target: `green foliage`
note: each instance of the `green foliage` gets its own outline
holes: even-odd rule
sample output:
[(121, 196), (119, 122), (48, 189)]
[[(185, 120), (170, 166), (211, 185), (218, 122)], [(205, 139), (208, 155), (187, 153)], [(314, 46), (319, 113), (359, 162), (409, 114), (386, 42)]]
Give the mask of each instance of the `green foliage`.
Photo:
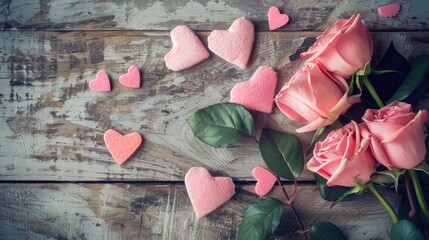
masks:
[(342, 201), (347, 197), (352, 196), (356, 196), (362, 193), (367, 187), (367, 185), (361, 184), (357, 182), (356, 181), (356, 185), (347, 191), (340, 197), (331, 205), (331, 208), (336, 204)]
[[(331, 187), (327, 186), (327, 180), (321, 176), (317, 174), (315, 174), (315, 178), (316, 182), (319, 187), (319, 192), (321, 196), (324, 200), (331, 201), (336, 201), (347, 192), (352, 188), (348, 187), (338, 186)], [(357, 197), (355, 196), (349, 195), (345, 200), (351, 200), (353, 199)]]
[(322, 222), (316, 224), (312, 226), (311, 227), (309, 231), (310, 237), (311, 240), (343, 240), (347, 239), (346, 237), (337, 226), (329, 222)]
[(429, 166), (426, 162), (422, 162), (422, 163), (412, 169), (419, 171), (420, 172), (422, 172), (429, 176)]
[(399, 178), (399, 177), (405, 173), (405, 170), (403, 169), (394, 169), (391, 171), (388, 170), (384, 171), (380, 171), (375, 174), (372, 178), (372, 181), (375, 183), (382, 185), (388, 185), (392, 184), (395, 186), (396, 192), (398, 188)]
[(414, 103), (421, 99), (426, 91), (427, 87), (429, 86), (428, 82), (429, 76), (429, 56), (427, 55), (419, 58), (417, 62), (405, 79), (399, 87), (395, 92), (385, 103), (386, 105), (396, 100), (400, 101), (404, 101), (410, 103)]
[[(411, 67), (407, 60), (399, 53), (397, 51), (392, 42), (388, 49), (376, 67), (372, 71), (370, 75), (368, 75), (371, 84), (374, 88), (381, 100), (385, 101), (391, 97), (404, 80), (407, 75), (410, 71)], [(369, 93), (365, 87), (362, 96), (362, 100), (370, 106), (368, 107), (375, 107), (377, 106)]]
[(251, 114), (243, 107), (239, 105), (230, 103), (220, 103), (199, 110), (187, 119), (187, 121), (193, 132), (200, 140), (209, 145), (216, 147), (225, 147), (235, 143), (246, 136), (250, 136), (254, 137), (256, 134), (256, 129), (254, 120)]
[(423, 235), (417, 228), (413, 223), (407, 220), (401, 220), (394, 224), (390, 230), (389, 235), (390, 239), (393, 240), (424, 240), (424, 236)]
[(276, 199), (272, 198), (268, 198), (249, 206), (245, 213), (239, 228), (237, 239), (240, 240), (256, 240), (265, 239), (269, 237), (276, 229), (280, 221), (283, 211), (283, 203)]
[(304, 163), (304, 158), (301, 145), (298, 140), (294, 135), (282, 133), (274, 130), (268, 129), (264, 129), (261, 136), (259, 146), (261, 154), (268, 168), (272, 171), (277, 175), (283, 178), (290, 179), (294, 179), (298, 178), (301, 173), (303, 169)]

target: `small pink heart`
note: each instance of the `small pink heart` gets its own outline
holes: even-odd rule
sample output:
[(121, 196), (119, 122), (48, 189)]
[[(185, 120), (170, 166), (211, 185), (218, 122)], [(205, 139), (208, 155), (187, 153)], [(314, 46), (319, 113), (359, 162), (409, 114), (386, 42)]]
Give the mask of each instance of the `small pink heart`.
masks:
[(252, 171), (252, 173), (254, 177), (257, 181), (257, 183), (255, 187), (255, 192), (260, 196), (264, 196), (264, 195), (268, 194), (273, 187), (277, 179), (275, 175), (274, 175), (268, 170), (262, 167), (255, 167)]
[(89, 88), (95, 91), (109, 91), (111, 90), (110, 81), (106, 72), (102, 70), (99, 70), (96, 75), (96, 79), (93, 80), (89, 82)]
[(199, 218), (203, 217), (209, 213), (213, 211), (226, 202), (235, 194), (235, 185), (230, 177), (212, 177), (210, 173), (205, 168), (199, 167), (192, 167), (185, 176), (185, 185), (190, 199), (197, 217)]
[(140, 76), (139, 69), (135, 66), (130, 66), (128, 70), (127, 74), (124, 74), (119, 77), (119, 82), (123, 85), (127, 87), (134, 88), (139, 88), (140, 86)]
[(208, 48), (212, 51), (217, 55), (225, 60), (242, 68), (246, 68), (252, 50), (254, 39), (254, 27), (251, 21), (245, 18), (240, 18), (235, 20), (228, 30), (216, 30), (212, 31), (208, 38)]
[(104, 140), (107, 147), (112, 156), (119, 165), (123, 164), (131, 155), (135, 152), (142, 142), (142, 137), (138, 132), (134, 132), (126, 135), (125, 136), (116, 131), (112, 129), (110, 129), (105, 132), (104, 136)]
[(400, 9), (400, 4), (396, 3), (397, 4), (392, 4), (379, 7), (378, 9), (378, 13), (383, 16), (386, 17), (392, 17), (396, 16), (399, 13)]
[(273, 105), (273, 101), (276, 87), (277, 83), (277, 75), (272, 67), (264, 66), (260, 66), (256, 71), (249, 80), (244, 82), (238, 83), (231, 89), (230, 94), (230, 102), (239, 104), (245, 107), (245, 108), (262, 112), (269, 113), (272, 111)]
[(289, 16), (285, 14), (280, 14), (280, 12), (278, 8), (274, 6), (273, 6), (269, 9), (268, 14), (268, 19), (270, 31), (281, 27), (287, 24), (289, 20)]
[(168, 69), (175, 71), (179, 71), (190, 67), (194, 65), (207, 59), (210, 55), (198, 37), (189, 27), (182, 25), (183, 26), (178, 26), (171, 31), (171, 37), (173, 44), (173, 48), (164, 56), (164, 60)]

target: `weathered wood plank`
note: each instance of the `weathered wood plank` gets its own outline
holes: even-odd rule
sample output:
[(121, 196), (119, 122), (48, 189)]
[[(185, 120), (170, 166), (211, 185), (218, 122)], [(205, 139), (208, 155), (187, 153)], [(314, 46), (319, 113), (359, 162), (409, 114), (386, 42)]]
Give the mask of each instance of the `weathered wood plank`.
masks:
[[(246, 208), (257, 201), (258, 197), (253, 192), (253, 185), (238, 186), (236, 195), (228, 202), (203, 219), (196, 219), (184, 186), (159, 186), (135, 184), (13, 184), (0, 184), (0, 238), (12, 240), (19, 239), (116, 239), (235, 239), (238, 227)], [(370, 193), (364, 194), (361, 198), (351, 202), (343, 202), (330, 209), (330, 203), (322, 200), (312, 185), (299, 188), (300, 192), (294, 203), (305, 227), (321, 221), (329, 221), (338, 225), (350, 240), (387, 239), (387, 231), (392, 223), (384, 209)], [(297, 225), (288, 207), (286, 208), (281, 227), (276, 232), (282, 235), (297, 230)], [(388, 200), (397, 208), (400, 198), (391, 192), (384, 191)], [(283, 198), (279, 187), (271, 195), (279, 199)], [(297, 235), (287, 239), (301, 239)]]
[(323, 0), (319, 1), (311, 0), (269, 1), (249, 0), (244, 3), (240, 1), (208, 0), (188, 1), (190, 0), (174, 1), (100, 1), (88, 0), (84, 1), (70, 0), (30, 0), (24, 1), (12, 0), (10, 9), (11, 14), (7, 22), (7, 29), (44, 29), (105, 30), (109, 29), (148, 30), (170, 30), (178, 25), (186, 24), (196, 30), (211, 30), (217, 28), (227, 28), (235, 18), (244, 17), (251, 19), (259, 30), (268, 30), (267, 16), (268, 8), (274, 5), (290, 16), (291, 22), (281, 30), (292, 31), (311, 31), (316, 30), (321, 31), (334, 22), (339, 18), (347, 18), (354, 14), (361, 13), (371, 30), (428, 30), (429, 20), (427, 13), (429, 6), (428, 0), (411, 0), (402, 2), (402, 11), (394, 18), (386, 18), (378, 15), (376, 7), (398, 1), (386, 0), (377, 1), (377, 5), (372, 1)]
[(7, 20), (7, 16), (9, 15), (9, 0), (0, 0), (0, 31), (3, 31), (5, 29), (5, 25)]
[[(181, 181), (189, 168), (195, 166), (204, 166), (213, 171), (219, 171), (240, 180), (251, 180), (251, 170), (254, 166), (263, 165), (257, 146), (251, 139), (243, 140), (234, 147), (217, 149), (207, 146), (194, 137), (185, 120), (198, 109), (216, 103), (229, 101), (229, 90), (234, 84), (249, 78), (259, 65), (272, 65), (279, 73), (279, 89), (302, 65), (302, 60), (290, 61), (297, 58), (296, 51), (305, 41), (314, 38), (318, 33), (258, 33), (249, 68), (244, 70), (235, 67), (216, 56), (212, 56), (206, 61), (185, 71), (175, 73), (167, 70), (162, 59), (172, 46), (167, 32), (0, 32), (0, 130), (0, 180), (56, 180), (87, 181), (113, 179), (118, 180)], [(126, 164), (119, 166), (114, 162), (104, 145), (103, 134), (109, 127), (125, 133), (139, 131), (144, 137), (144, 144)], [(392, 39), (398, 49), (408, 58), (412, 60), (417, 56), (429, 53), (429, 35), (424, 32), (405, 32), (401, 33), (374, 33), (376, 49), (382, 51)], [(268, 127), (287, 132), (293, 133), (299, 125), (289, 120), (276, 109), (272, 114), (254, 113), (259, 128)], [(118, 84), (118, 78), (132, 64), (139, 66), (143, 72), (143, 88), (136, 90), (128, 89)], [(112, 76), (113, 92), (101, 93), (89, 90), (88, 83), (99, 69), (104, 69)], [(308, 145), (312, 134), (297, 134), (304, 147)], [(302, 179), (312, 179), (312, 173), (305, 172)], [(206, 32), (199, 35), (204, 39), (208, 36)]]

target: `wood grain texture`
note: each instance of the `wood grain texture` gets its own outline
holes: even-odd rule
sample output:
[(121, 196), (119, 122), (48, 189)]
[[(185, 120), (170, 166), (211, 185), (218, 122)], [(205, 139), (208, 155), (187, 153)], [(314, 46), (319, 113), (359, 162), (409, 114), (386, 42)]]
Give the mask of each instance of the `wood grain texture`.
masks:
[[(59, 180), (82, 181), (105, 180), (182, 181), (184, 175), (191, 166), (203, 166), (230, 176), (237, 180), (251, 180), (251, 170), (254, 166), (263, 165), (257, 146), (251, 139), (246, 139), (229, 148), (214, 148), (206, 145), (194, 137), (185, 120), (198, 109), (220, 102), (228, 102), (230, 89), (235, 84), (249, 78), (259, 65), (269, 65), (275, 67), (279, 74), (278, 90), (304, 63), (297, 59), (299, 49), (307, 46), (318, 33), (258, 33), (249, 69), (240, 69), (213, 55), (206, 61), (183, 72), (172, 72), (167, 70), (162, 59), (172, 46), (167, 32), (95, 32), (87, 31), (65, 32), (6, 32), (0, 32), (0, 150), (0, 180)], [(104, 144), (103, 133), (110, 128), (126, 133), (138, 130), (144, 138), (143, 144), (129, 161), (122, 166), (118, 166), (110, 156)], [(402, 54), (413, 61), (416, 56), (429, 53), (428, 33), (399, 33), (373, 33), (375, 44), (380, 53), (393, 40)], [(294, 134), (298, 126), (275, 109), (273, 114), (254, 113), (259, 129), (267, 127)], [(129, 65), (137, 65), (143, 72), (143, 87), (137, 90), (129, 89), (118, 84), (118, 76), (126, 72)], [(88, 83), (100, 68), (106, 70), (111, 78), (113, 92), (104, 93), (90, 91)], [(312, 134), (297, 134), (306, 152)], [(302, 179), (312, 179), (312, 173), (304, 172)], [(208, 33), (204, 32), (200, 36), (204, 41)]]
[(10, 1), (8, 0), (0, 0), (0, 31), (3, 31), (5, 29), (5, 25), (7, 21), (7, 18), (9, 14), (9, 5)]
[[(102, 239), (106, 240), (139, 239), (235, 239), (245, 208), (258, 201), (258, 196), (254, 194), (252, 185), (238, 186), (236, 195), (228, 202), (203, 219), (196, 219), (184, 186), (171, 186), (131, 184), (0, 184), (0, 238), (12, 240), (25, 239)], [(349, 239), (370, 240), (378, 240), (387, 239), (387, 231), (391, 225), (391, 221), (384, 209), (370, 193), (366, 193), (360, 198), (351, 202), (341, 202), (329, 210), (330, 203), (322, 200), (313, 186), (303, 186), (294, 202), (306, 228), (318, 222), (329, 221), (339, 226)], [(297, 225), (289, 209), (286, 206), (280, 227), (275, 231), (279, 235), (284, 235), (297, 230)], [(400, 198), (392, 192), (382, 191), (387, 199), (397, 208)], [(284, 200), (279, 187), (269, 195)], [(302, 239), (298, 236), (293, 235), (289, 239)]]
[(185, 24), (196, 30), (211, 30), (217, 28), (228, 28), (234, 19), (241, 17), (246, 17), (252, 20), (258, 30), (268, 30), (267, 15), (268, 9), (273, 5), (289, 15), (291, 20), (289, 24), (281, 29), (288, 31), (304, 31), (323, 30), (340, 18), (348, 18), (353, 14), (361, 13), (370, 30), (428, 30), (429, 18), (427, 14), (429, 4), (427, 0), (410, 0), (401, 2), (401, 12), (394, 18), (386, 18), (377, 14), (377, 7), (398, 1), (387, 0), (371, 1), (323, 0), (293, 0), (289, 1), (269, 0), (249, 0), (245, 2), (239, 1), (215, 0), (201, 0), (193, 1), (183, 0), (177, 1), (131, 0), (114, 1), (42, 0), (29, 0), (25, 1), (11, 0), (10, 15), (7, 22), (7, 29), (39, 29), (96, 30), (116, 30), (120, 29), (135, 30), (170, 30), (176, 26)]

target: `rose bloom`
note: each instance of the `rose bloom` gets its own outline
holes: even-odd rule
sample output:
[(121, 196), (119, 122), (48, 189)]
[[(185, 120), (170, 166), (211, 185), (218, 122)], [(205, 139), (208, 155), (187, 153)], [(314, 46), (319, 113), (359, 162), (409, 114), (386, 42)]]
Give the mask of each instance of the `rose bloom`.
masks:
[(351, 187), (356, 185), (355, 180), (362, 184), (367, 183), (370, 179), (371, 175), (375, 172), (376, 164), (368, 146), (368, 141), (362, 138), (360, 127), (362, 127), (353, 121), (341, 128), (330, 132), (324, 141), (320, 142), (317, 142), (313, 151), (313, 156), (306, 165), (309, 170), (317, 173), (329, 181), (327, 181), (327, 186), (342, 186)]
[(275, 98), (276, 103), (281, 112), (291, 119), (301, 123), (309, 124), (296, 130), (298, 132), (303, 132), (314, 131), (321, 127), (326, 126), (332, 123), (353, 104), (361, 100), (356, 97), (348, 97), (348, 90), (349, 88), (345, 79), (335, 74), (331, 74), (322, 69), (318, 64), (309, 67), (305, 67), (293, 75), (289, 82), (284, 85)]
[(359, 14), (358, 15), (354, 15), (349, 19), (340, 19), (332, 26), (328, 28), (318, 37), (316, 42), (307, 52), (301, 53), (301, 58), (308, 58), (305, 62), (309, 65), (318, 63), (324, 67), (327, 71), (335, 73), (347, 79), (353, 74), (360, 69), (362, 69), (370, 62), (373, 51), (373, 42), (370, 34)]
[(427, 110), (419, 111), (417, 114), (413, 112), (410, 104), (396, 101), (378, 110), (374, 109), (367, 109), (363, 117), (369, 131), (363, 131), (364, 137), (370, 139), (370, 147), (377, 161), (389, 169), (395, 168), (400, 169), (410, 169), (415, 167), (423, 161), (426, 153), (424, 125), (429, 119)]

